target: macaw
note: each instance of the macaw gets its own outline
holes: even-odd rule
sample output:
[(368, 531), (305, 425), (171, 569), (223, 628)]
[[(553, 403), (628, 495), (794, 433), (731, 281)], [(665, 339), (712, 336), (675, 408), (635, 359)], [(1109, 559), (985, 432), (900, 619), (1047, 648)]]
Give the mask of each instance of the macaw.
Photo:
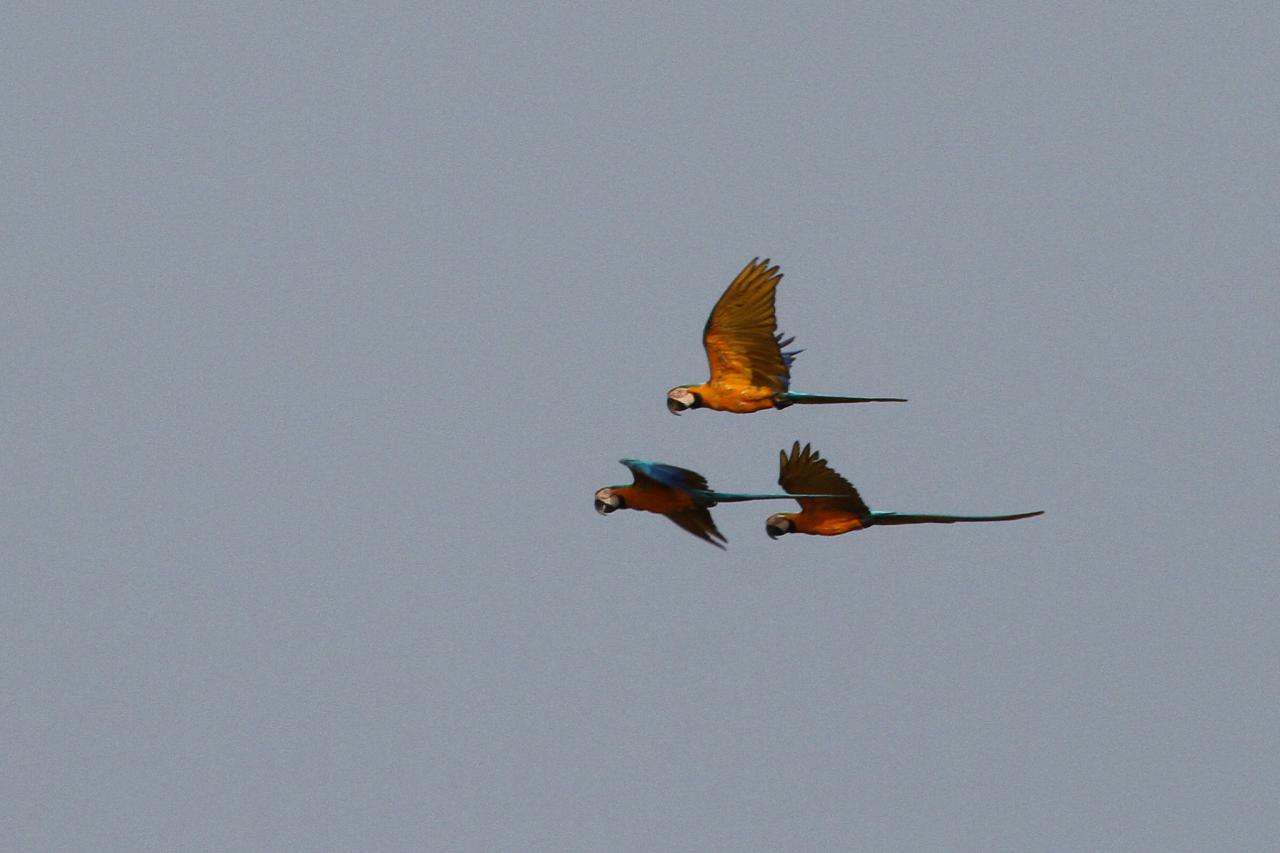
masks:
[(770, 261), (757, 258), (745, 266), (731, 283), (711, 311), (703, 331), (703, 342), (710, 368), (710, 379), (704, 384), (676, 386), (667, 393), (667, 408), (676, 416), (687, 409), (703, 408), (736, 413), (750, 413), (772, 408), (783, 409), (791, 405), (870, 402), (906, 402), (901, 398), (872, 398), (814, 395), (791, 392), (789, 369), (800, 350), (783, 351), (795, 340), (776, 332), (775, 291), (782, 276), (777, 266), (769, 267)]
[[(876, 525), (1004, 521), (1021, 519), (1042, 515), (1043, 511), (996, 516), (965, 516), (913, 514), (871, 511), (860, 497), (856, 489), (843, 477), (832, 469), (807, 443), (802, 451), (797, 440), (788, 456), (785, 450), (780, 452), (780, 473), (778, 482), (783, 489), (797, 498), (801, 508), (800, 513), (777, 513), (766, 519), (766, 532), (773, 540), (788, 533), (834, 536)], [(812, 492), (839, 493), (839, 498), (813, 499), (799, 494)]]
[[(793, 494), (746, 494), (724, 493), (711, 490), (703, 476), (690, 470), (666, 464), (636, 459), (621, 459), (621, 463), (632, 471), (634, 482), (630, 485), (618, 485), (603, 487), (594, 494), (594, 506), (603, 516), (619, 509), (643, 510), (664, 515), (686, 531), (723, 549), (722, 542), (728, 541), (717, 529), (708, 509), (719, 503), (794, 498)], [(837, 494), (803, 495), (807, 498), (839, 498)]]

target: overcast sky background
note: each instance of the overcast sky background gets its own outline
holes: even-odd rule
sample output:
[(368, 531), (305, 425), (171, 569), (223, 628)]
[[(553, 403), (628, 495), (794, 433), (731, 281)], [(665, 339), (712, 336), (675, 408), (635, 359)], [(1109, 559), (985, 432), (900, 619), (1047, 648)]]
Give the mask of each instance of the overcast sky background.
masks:
[[(1280, 262), (1280, 14), (1271, 3), (984, 4), (707, 4), (645, 13), (618, 5), (383, 4), (371, 9), (241, 4), (11, 7), (0, 25), (3, 327), (0, 848), (18, 851), (325, 850), (1265, 850), (1280, 844), (1280, 572), (1277, 568)], [(877, 509), (973, 513), (1047, 510), (1046, 517), (1008, 524), (887, 528), (835, 538), (765, 538), (763, 518), (791, 503), (731, 505), (713, 511), (730, 547), (721, 553), (654, 515), (592, 512), (592, 491), (630, 478), (616, 460), (633, 455), (695, 468), (722, 490), (773, 490), (779, 448), (811, 440)], [(711, 305), (744, 262), (760, 254), (782, 265), (779, 326), (806, 348), (793, 370), (796, 391), (906, 396), (910, 403), (669, 416), (665, 390), (707, 377), (699, 334)]]

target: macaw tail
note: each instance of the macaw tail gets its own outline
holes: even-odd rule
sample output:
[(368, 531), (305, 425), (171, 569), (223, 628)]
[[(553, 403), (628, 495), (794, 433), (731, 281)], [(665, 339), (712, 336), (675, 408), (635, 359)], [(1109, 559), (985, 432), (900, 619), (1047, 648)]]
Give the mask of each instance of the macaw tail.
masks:
[(870, 398), (818, 395), (789, 392), (779, 392), (774, 398), (776, 408), (783, 409), (794, 404), (825, 404), (879, 402), (907, 402), (905, 398)]
[(746, 494), (711, 492), (704, 492), (701, 496), (713, 504), (720, 503), (739, 502), (761, 500), (809, 498), (819, 499), (828, 498), (847, 498), (847, 495), (825, 494)]
[(912, 514), (889, 512), (873, 512), (868, 524), (883, 525), (933, 523), (980, 522), (1008, 521), (1034, 517), (1044, 514), (1043, 510), (1024, 513), (996, 516), (964, 516)]

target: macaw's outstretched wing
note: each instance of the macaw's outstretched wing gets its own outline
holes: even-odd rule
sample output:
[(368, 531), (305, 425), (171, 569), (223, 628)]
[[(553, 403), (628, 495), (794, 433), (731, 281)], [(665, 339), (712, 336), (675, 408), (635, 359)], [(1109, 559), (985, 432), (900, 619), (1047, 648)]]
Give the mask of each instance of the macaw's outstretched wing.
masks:
[(663, 486), (688, 492), (696, 490), (710, 490), (706, 480), (702, 475), (693, 471), (668, 464), (636, 459), (622, 459), (621, 462), (632, 471), (637, 484), (641, 484), (644, 480)]
[(726, 547), (720, 543), (728, 541), (716, 527), (709, 511), (704, 508), (695, 508), (667, 514), (666, 516), (683, 529), (696, 536), (722, 549)]
[(780, 451), (780, 466), (779, 485), (790, 494), (832, 494), (842, 496), (838, 498), (796, 498), (804, 511), (835, 509), (852, 513), (864, 519), (871, 514), (869, 509), (850, 482), (832, 469), (819, 453), (806, 444), (802, 450), (796, 440), (789, 456), (785, 451)]
[(789, 367), (798, 351), (783, 353), (782, 347), (792, 343), (776, 333), (775, 290), (782, 276), (777, 266), (769, 266), (769, 258), (761, 262), (758, 258), (747, 264), (728, 287), (711, 312), (704, 329), (703, 340), (710, 368), (710, 383), (759, 386), (783, 392), (789, 388)]

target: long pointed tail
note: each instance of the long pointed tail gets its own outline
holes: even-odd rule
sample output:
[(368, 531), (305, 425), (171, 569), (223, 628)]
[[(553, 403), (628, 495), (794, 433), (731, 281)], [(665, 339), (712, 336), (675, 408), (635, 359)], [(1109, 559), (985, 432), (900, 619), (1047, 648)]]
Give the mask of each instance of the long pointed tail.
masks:
[(889, 512), (873, 512), (869, 524), (882, 525), (933, 523), (979, 522), (1009, 521), (1023, 519), (1043, 515), (1044, 510), (1024, 513), (995, 516), (962, 516), (913, 514)]
[(840, 498), (845, 496), (830, 494), (752, 494), (724, 493), (712, 491), (698, 493), (701, 497), (712, 502), (711, 504), (763, 500), (809, 498)]
[(776, 408), (782, 409), (794, 404), (825, 404), (879, 402), (907, 402), (905, 398), (875, 398), (817, 395), (788, 392), (780, 392), (774, 397)]

